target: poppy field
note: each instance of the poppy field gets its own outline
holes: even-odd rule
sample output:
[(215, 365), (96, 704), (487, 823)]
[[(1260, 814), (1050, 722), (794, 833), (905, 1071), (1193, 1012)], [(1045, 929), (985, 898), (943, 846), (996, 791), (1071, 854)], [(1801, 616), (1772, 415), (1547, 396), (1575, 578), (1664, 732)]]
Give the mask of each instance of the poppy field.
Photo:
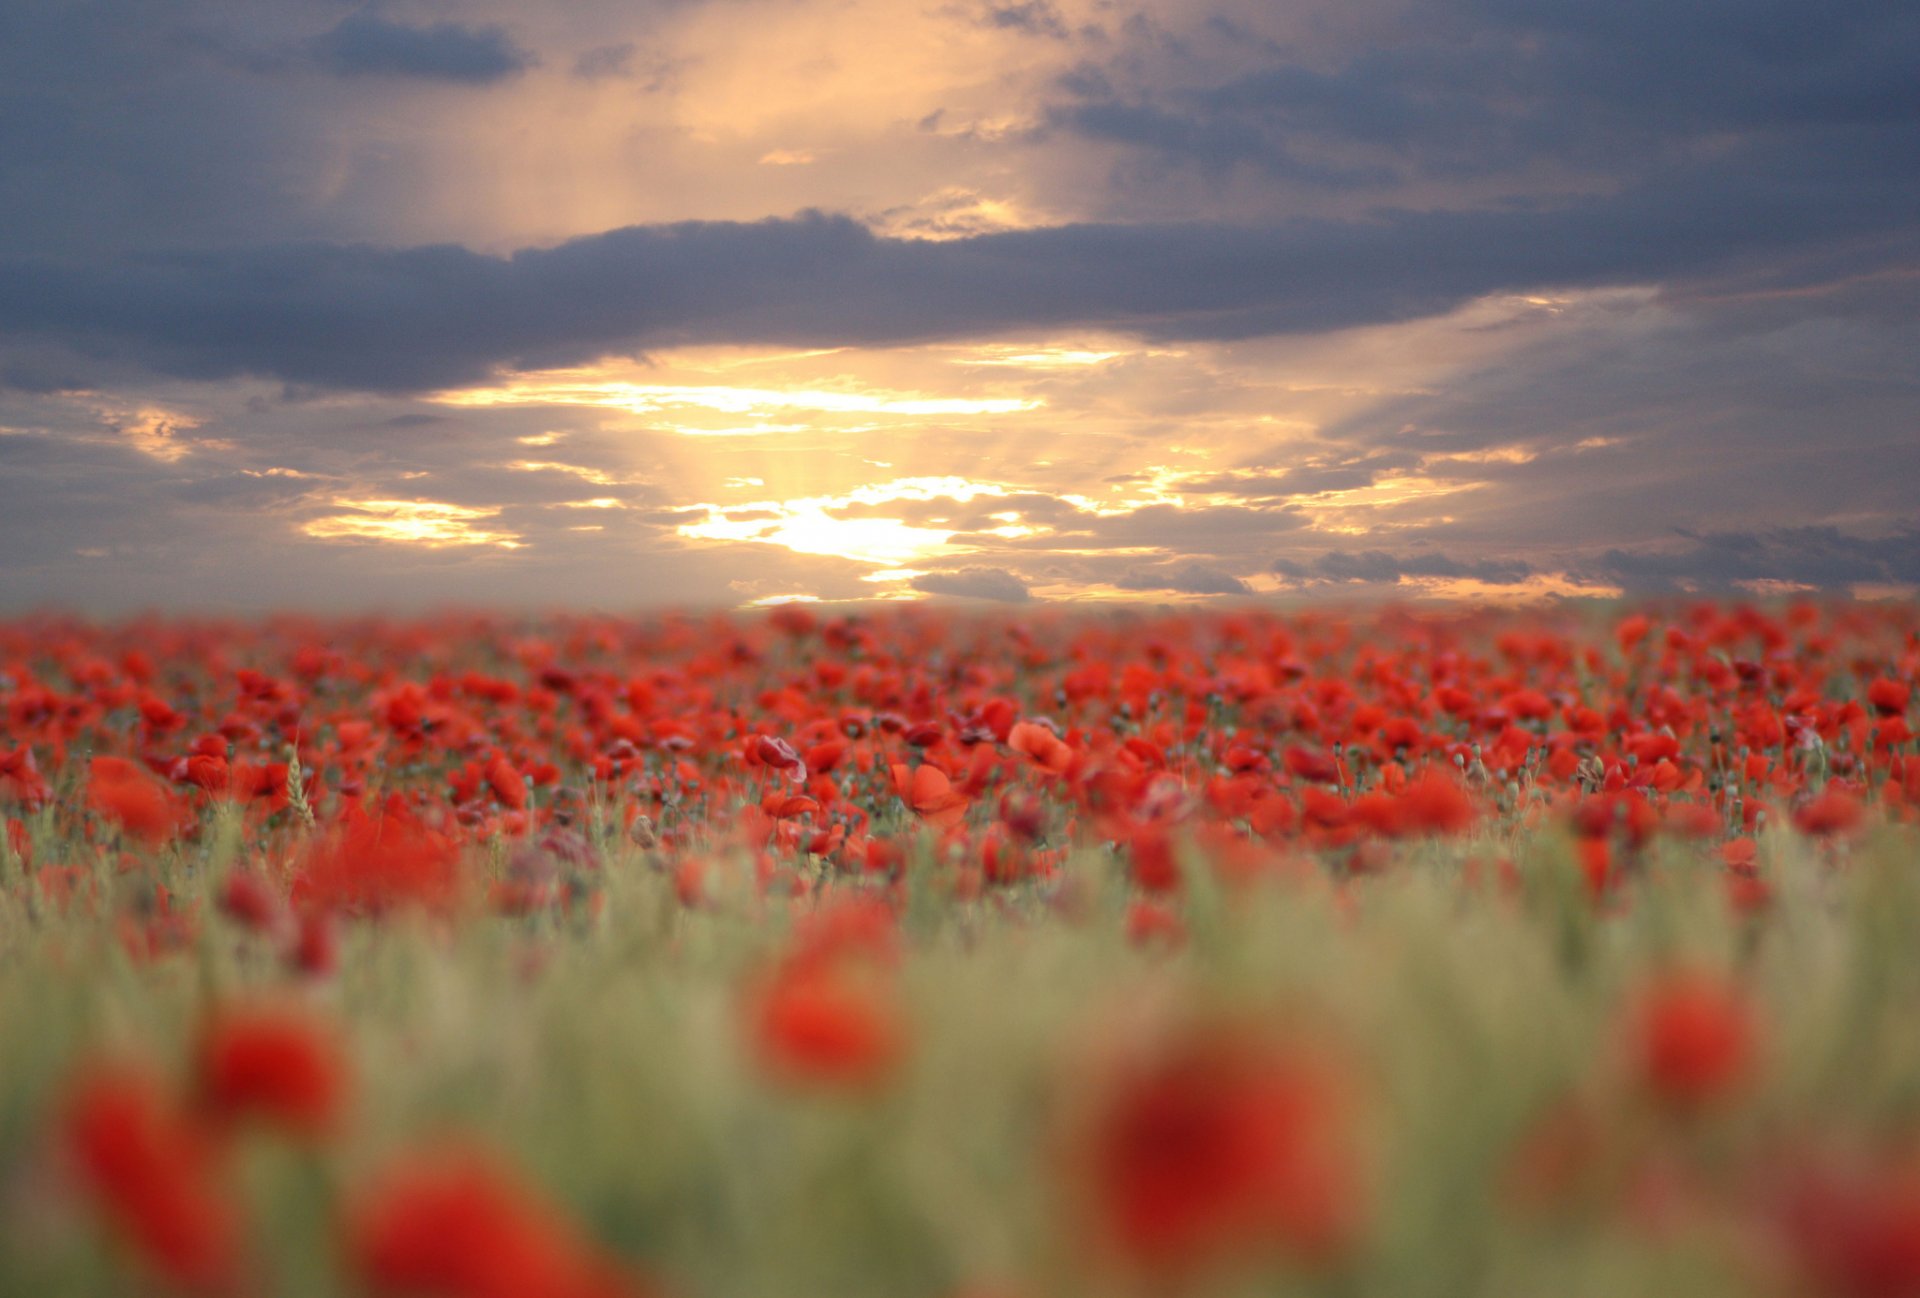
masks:
[(563, 1298), (1249, 1298), (1253, 1295), (1920, 1295), (1920, 614), (1911, 603), (1700, 602), (1491, 611), (1323, 608), (970, 614), (922, 607), (705, 616), (87, 622), (46, 614), (0, 626), (0, 1293)]

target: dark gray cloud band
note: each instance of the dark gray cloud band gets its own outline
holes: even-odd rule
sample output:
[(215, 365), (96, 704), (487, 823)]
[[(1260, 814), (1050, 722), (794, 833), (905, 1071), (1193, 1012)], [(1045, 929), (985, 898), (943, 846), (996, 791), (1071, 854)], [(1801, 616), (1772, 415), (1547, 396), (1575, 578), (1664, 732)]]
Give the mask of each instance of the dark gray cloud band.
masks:
[[(1262, 227), (1212, 225), (1069, 225), (935, 243), (880, 237), (848, 218), (818, 214), (749, 223), (700, 222), (622, 229), (497, 258), (452, 245), (406, 248), (308, 243), (85, 261), (17, 259), (0, 262), (0, 335), (132, 360), (166, 373), (200, 379), (255, 374), (326, 387), (409, 392), (476, 381), (497, 365), (545, 366), (656, 347), (707, 342), (874, 346), (1052, 326), (1104, 326), (1162, 339), (1228, 339), (1420, 318), (1490, 292), (1631, 282), (1679, 282), (1784, 257), (1783, 277), (1832, 280), (1920, 262), (1920, 183), (1911, 167), (1847, 167), (1781, 184), (1773, 173), (1735, 166), (1544, 211), (1394, 212), (1359, 221), (1293, 220)], [(1920, 157), (1920, 129), (1905, 136)]]
[(365, 12), (351, 15), (312, 42), (310, 51), (318, 66), (342, 76), (397, 76), (480, 85), (500, 80), (531, 67), (537, 61), (500, 26), (471, 27), (449, 22), (413, 27)]

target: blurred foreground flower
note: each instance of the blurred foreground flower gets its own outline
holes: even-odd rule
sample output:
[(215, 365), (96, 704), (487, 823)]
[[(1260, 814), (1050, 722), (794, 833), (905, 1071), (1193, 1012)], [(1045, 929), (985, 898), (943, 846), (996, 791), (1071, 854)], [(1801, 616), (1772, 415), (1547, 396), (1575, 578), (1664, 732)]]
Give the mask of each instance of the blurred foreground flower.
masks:
[(787, 965), (750, 998), (748, 1011), (753, 1050), (764, 1072), (784, 1083), (849, 1091), (873, 1090), (891, 1078), (904, 1053), (906, 1032), (897, 1007), (877, 979), (835, 965), (807, 962)]
[(1840, 1298), (1909, 1298), (1920, 1293), (1920, 1167), (1910, 1162), (1870, 1162), (1829, 1157), (1808, 1159), (1791, 1170), (1780, 1187), (1777, 1206), (1781, 1234), (1816, 1292)]
[(1279, 1257), (1300, 1265), (1326, 1265), (1339, 1259), (1358, 1243), (1363, 1211), (1360, 1158), (1354, 1119), (1337, 1072), (1320, 1055), (1222, 1026), (1193, 1028), (1125, 1060), (1101, 1083), (1076, 1139), (1073, 1168), (1097, 1243), (1128, 1267), (1171, 1280), (1217, 1262)]
[(1692, 1112), (1729, 1098), (1750, 1081), (1758, 1063), (1759, 1030), (1752, 1008), (1740, 990), (1719, 976), (1697, 971), (1676, 971), (1661, 975), (1642, 987), (1627, 1013), (1627, 1045), (1634, 1074), (1650, 1096), (1669, 1109)]
[(320, 1139), (334, 1129), (340, 1119), (347, 1088), (347, 1073), (338, 1042), (321, 1024), (294, 1010), (268, 1006), (231, 1008), (216, 1014), (203, 1033), (199, 1050), (197, 1084), (200, 1102), (214, 1117), (226, 1121), (258, 1119), (300, 1139)]
[(626, 1271), (617, 1260), (484, 1152), (454, 1144), (416, 1151), (394, 1165), (349, 1208), (348, 1251), (353, 1270), (374, 1293), (409, 1298), (638, 1298), (653, 1291)]
[(95, 1068), (76, 1083), (61, 1120), (61, 1140), (87, 1190), (116, 1230), (152, 1273), (178, 1289), (197, 1294), (222, 1294), (235, 1290), (240, 1273), (240, 1231), (237, 1213), (217, 1181), (217, 1148), (207, 1131), (172, 1103), (159, 1079), (140, 1070), (123, 1066)]

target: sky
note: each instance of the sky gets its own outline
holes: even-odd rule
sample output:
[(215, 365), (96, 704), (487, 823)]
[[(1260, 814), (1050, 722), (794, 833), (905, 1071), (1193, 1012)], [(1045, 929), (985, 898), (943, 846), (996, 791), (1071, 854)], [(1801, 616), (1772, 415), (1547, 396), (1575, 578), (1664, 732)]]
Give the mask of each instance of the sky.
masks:
[(399, 609), (448, 604), (626, 609), (850, 600), (1207, 602), (1340, 596), (1524, 599), (1671, 591), (1914, 593), (1920, 562), (1920, 5), (1868, 0), (404, 0), (9, 0), (0, 7), (0, 609)]

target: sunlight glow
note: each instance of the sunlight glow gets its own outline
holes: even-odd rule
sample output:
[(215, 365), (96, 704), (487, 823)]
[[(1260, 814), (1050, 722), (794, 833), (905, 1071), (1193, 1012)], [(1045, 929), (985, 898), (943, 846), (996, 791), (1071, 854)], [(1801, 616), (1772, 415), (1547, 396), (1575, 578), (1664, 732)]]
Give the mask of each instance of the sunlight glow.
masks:
[[(773, 544), (798, 553), (836, 556), (891, 569), (905, 568), (914, 560), (965, 552), (967, 547), (949, 544), (958, 528), (914, 525), (896, 518), (839, 516), (851, 507), (951, 498), (964, 503), (980, 496), (1007, 496), (1007, 488), (956, 477), (901, 478), (839, 495), (722, 505), (702, 504), (708, 515), (703, 521), (681, 525), (676, 531), (687, 538)], [(1000, 529), (997, 534), (1024, 534), (1027, 529)]]
[(956, 365), (1045, 369), (1095, 366), (1124, 355), (1124, 352), (1044, 348), (1015, 351), (1008, 349), (983, 349), (980, 353), (955, 359)]
[(564, 473), (575, 476), (595, 485), (617, 485), (621, 480), (603, 471), (583, 466), (554, 461), (515, 460), (503, 466), (510, 470), (522, 472), (538, 472), (547, 471)]
[(1380, 478), (1369, 486), (1303, 496), (1292, 502), (1295, 507), (1314, 514), (1313, 526), (1318, 531), (1340, 535), (1359, 535), (1391, 529), (1393, 524), (1374, 516), (1374, 512), (1421, 500), (1479, 490), (1487, 486), (1485, 482), (1463, 481), (1450, 482), (1411, 476)]
[(1471, 451), (1452, 452), (1440, 458), (1447, 461), (1482, 464), (1497, 463), (1518, 465), (1530, 463), (1537, 458), (1539, 452), (1519, 445), (1511, 445)]
[(481, 521), (496, 518), (500, 511), (421, 500), (334, 499), (334, 506), (355, 512), (316, 518), (302, 525), (304, 534), (321, 539), (355, 539), (399, 542), (431, 548), (472, 545), (488, 545), (516, 550), (524, 543), (517, 534), (475, 526)]
[[(979, 398), (945, 397), (880, 389), (758, 388), (717, 385), (647, 384), (614, 379), (590, 370), (559, 370), (513, 377), (499, 386), (448, 391), (432, 398), (440, 404), (473, 408), (524, 405), (569, 405), (615, 409), (647, 415), (680, 410), (703, 410), (732, 415), (763, 416), (782, 411), (898, 416), (1005, 414), (1039, 409), (1045, 403), (1037, 399), (1002, 397)], [(778, 431), (749, 425), (752, 432)]]
[(101, 421), (108, 428), (126, 439), (142, 454), (165, 463), (176, 463), (200, 450), (233, 450), (233, 443), (192, 436), (203, 425), (199, 418), (157, 407), (141, 407), (134, 409), (104, 407), (101, 411)]

